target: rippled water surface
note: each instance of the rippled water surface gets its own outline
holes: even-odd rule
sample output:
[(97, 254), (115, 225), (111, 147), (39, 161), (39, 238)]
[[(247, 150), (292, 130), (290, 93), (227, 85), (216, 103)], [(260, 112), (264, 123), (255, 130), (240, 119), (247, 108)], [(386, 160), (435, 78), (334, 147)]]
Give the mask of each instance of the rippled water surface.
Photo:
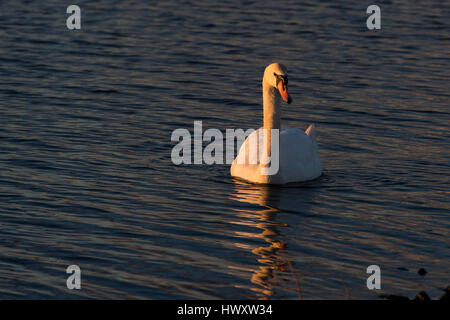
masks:
[[(382, 12), (382, 30), (369, 32), (366, 27), (366, 9), (373, 1), (182, 1), (77, 1), (82, 11), (82, 30), (69, 32), (66, 27), (66, 5), (59, 1), (7, 1), (0, 1), (0, 298), (173, 298), (304, 299), (377, 299), (380, 294), (392, 293), (412, 296), (424, 289), (433, 299), (441, 295), (440, 289), (450, 284), (449, 215), (449, 133), (450, 1), (378, 1)], [(325, 174), (315, 181), (282, 187), (253, 186), (230, 178), (228, 165), (172, 165), (170, 133), (179, 127), (193, 131), (193, 120), (203, 120), (203, 128), (256, 128), (262, 125), (261, 79), (264, 67), (275, 60), (288, 65), (293, 105), (282, 105), (282, 125), (306, 129), (311, 122), (317, 124), (319, 151)], [(66, 289), (67, 265), (78, 264), (82, 271), (82, 289), (76, 292)], [(380, 265), (382, 290), (372, 292), (366, 288), (366, 266)], [(428, 270), (426, 277), (417, 275), (419, 267)]]

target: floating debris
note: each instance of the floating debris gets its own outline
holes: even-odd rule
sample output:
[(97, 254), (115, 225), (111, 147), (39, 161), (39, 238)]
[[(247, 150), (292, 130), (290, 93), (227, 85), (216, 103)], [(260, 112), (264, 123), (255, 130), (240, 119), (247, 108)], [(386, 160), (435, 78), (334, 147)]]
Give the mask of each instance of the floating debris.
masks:
[(427, 273), (427, 272), (424, 268), (420, 268), (418, 271), (418, 274), (422, 276), (426, 275)]
[(448, 286), (445, 290), (444, 288), (444, 292), (445, 292), (443, 296), (441, 296), (440, 300), (449, 301), (450, 299), (450, 286)]
[(425, 291), (422, 291), (417, 294), (417, 296), (412, 300), (421, 301), (431, 301), (430, 297), (428, 295)]

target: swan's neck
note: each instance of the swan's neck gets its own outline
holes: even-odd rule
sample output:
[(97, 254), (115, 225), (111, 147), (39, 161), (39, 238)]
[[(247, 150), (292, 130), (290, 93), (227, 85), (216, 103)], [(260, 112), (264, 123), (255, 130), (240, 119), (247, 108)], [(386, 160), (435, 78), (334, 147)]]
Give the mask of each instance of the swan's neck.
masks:
[(280, 129), (280, 96), (274, 87), (270, 85), (263, 79), (263, 99), (264, 121), (264, 129)]
[[(280, 130), (280, 96), (274, 87), (269, 85), (264, 79), (263, 82), (263, 99), (264, 121), (264, 134), (262, 160), (263, 167), (267, 168), (271, 162), (272, 158), (272, 129)], [(266, 179), (269, 179), (269, 176), (266, 176)]]

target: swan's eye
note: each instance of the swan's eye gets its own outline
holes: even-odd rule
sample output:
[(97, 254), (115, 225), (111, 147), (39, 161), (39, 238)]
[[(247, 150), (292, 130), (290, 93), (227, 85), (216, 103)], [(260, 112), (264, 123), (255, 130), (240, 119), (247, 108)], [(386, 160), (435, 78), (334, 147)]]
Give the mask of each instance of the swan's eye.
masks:
[(288, 80), (287, 75), (279, 75), (275, 73), (274, 74), (276, 78), (276, 83), (277, 87), (280, 81), (282, 82), (284, 86), (288, 84)]

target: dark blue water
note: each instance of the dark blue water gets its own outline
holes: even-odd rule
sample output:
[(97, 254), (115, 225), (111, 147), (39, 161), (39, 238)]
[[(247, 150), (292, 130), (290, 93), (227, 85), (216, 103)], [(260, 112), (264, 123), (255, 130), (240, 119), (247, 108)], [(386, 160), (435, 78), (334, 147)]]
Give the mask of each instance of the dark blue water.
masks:
[[(435, 299), (450, 280), (449, 126), (450, 6), (449, 1), (378, 1), (382, 16), (382, 30), (370, 31), (366, 29), (366, 9), (373, 1), (202, 1), (77, 1), (82, 11), (82, 30), (70, 31), (66, 29), (66, 4), (59, 1), (0, 1), (0, 298), (159, 298), (306, 299), (377, 299), (380, 294), (402, 294), (412, 297), (422, 289)], [(282, 108), (282, 125), (306, 129), (310, 123), (316, 123), (324, 175), (316, 181), (287, 187), (264, 187), (232, 180), (228, 165), (172, 165), (170, 133), (179, 127), (193, 131), (193, 120), (203, 120), (203, 128), (256, 128), (262, 125), (261, 77), (265, 66), (276, 60), (288, 66), (293, 104)], [(74, 292), (66, 289), (66, 266), (78, 264), (82, 272), (82, 289)], [(381, 290), (369, 291), (366, 286), (366, 267), (373, 264), (381, 266)], [(426, 268), (427, 276), (417, 275), (418, 268)]]

